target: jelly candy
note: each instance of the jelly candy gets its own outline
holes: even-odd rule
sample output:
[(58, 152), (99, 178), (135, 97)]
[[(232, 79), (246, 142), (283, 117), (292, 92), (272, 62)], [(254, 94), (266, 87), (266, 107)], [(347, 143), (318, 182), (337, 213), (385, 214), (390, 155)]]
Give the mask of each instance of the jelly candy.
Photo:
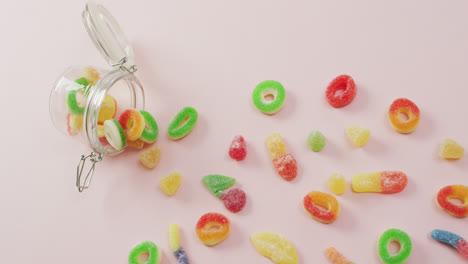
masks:
[(140, 112), (143, 117), (145, 121), (145, 127), (141, 135), (140, 140), (146, 143), (152, 143), (157, 139), (159, 131), (158, 128), (157, 124), (154, 118), (149, 112), (142, 110)]
[(285, 154), (280, 157), (273, 160), (273, 163), (275, 168), (280, 176), (287, 181), (291, 181), (296, 178), (298, 169), (297, 167), (297, 163), (293, 156), (290, 154)]
[(247, 153), (246, 144), (245, 140), (244, 140), (243, 136), (239, 135), (234, 138), (232, 142), (229, 150), (229, 154), (232, 159), (239, 161), (245, 159)]
[(173, 253), (178, 262), (178, 264), (189, 264), (188, 256), (187, 255), (184, 249), (181, 247), (180, 242), (180, 236), (179, 229), (177, 225), (178, 224), (171, 224), (169, 230), (169, 241), (171, 250)]
[(100, 76), (97, 70), (91, 67), (86, 67), (84, 71), (81, 74), (82, 77), (86, 79), (91, 86), (97, 84), (95, 83), (99, 80)]
[(336, 173), (331, 176), (330, 177), (328, 181), (328, 186), (331, 191), (336, 194), (339, 195), (343, 194), (346, 191), (347, 187), (347, 183), (345, 179), (341, 174)]
[(83, 122), (83, 116), (81, 115), (68, 114), (67, 117), (67, 130), (70, 135), (76, 135), (82, 130)]
[[(303, 205), (306, 212), (315, 219), (323, 223), (331, 223), (335, 221), (338, 217), (340, 212), (340, 207), (338, 202), (335, 197), (329, 194), (317, 191), (312, 191), (305, 196), (303, 200)], [(327, 210), (322, 210), (321, 208), (325, 208)]]
[(325, 250), (326, 255), (333, 264), (353, 264), (353, 262), (349, 261), (340, 253), (333, 247), (330, 247)]
[(78, 102), (77, 98), (77, 94), (83, 94), (82, 91), (72, 90), (68, 91), (68, 92), (66, 101), (69, 113), (71, 114), (78, 115), (83, 115), (84, 113), (84, 107)]
[(147, 168), (151, 169), (155, 168), (160, 159), (161, 154), (161, 150), (159, 147), (155, 146), (153, 147), (148, 149), (144, 151), (140, 154), (140, 162)]
[(266, 141), (266, 145), (269, 151), (272, 160), (273, 160), (280, 157), (285, 154), (286, 154), (287, 149), (285, 144), (280, 134), (279, 133), (275, 133), (267, 137)]
[(114, 119), (110, 119), (105, 121), (103, 127), (105, 136), (110, 145), (117, 150), (121, 150), (126, 146), (127, 142), (127, 140), (124, 132), (123, 129), (118, 121)]
[[(280, 111), (284, 104), (286, 97), (286, 93), (284, 88), (280, 82), (275, 81), (271, 80), (266, 80), (268, 81), (264, 81), (257, 85), (253, 92), (252, 97), (253, 102), (257, 109), (266, 114), (270, 114), (271, 115), (276, 113)], [(269, 101), (265, 98), (270, 95), (273, 96), (273, 100)]]
[(431, 237), (436, 240), (444, 243), (450, 245), (458, 250), (463, 256), (468, 258), (468, 243), (466, 240), (459, 236), (455, 234), (448, 231), (440, 230), (433, 230), (431, 233)]
[(299, 257), (292, 243), (282, 236), (276, 233), (270, 232), (256, 232), (251, 235), (251, 241), (259, 253), (266, 257), (271, 259), (274, 262), (278, 264), (295, 264), (299, 262)]
[[(145, 241), (137, 245), (131, 250), (128, 261), (129, 261), (129, 264), (157, 264), (161, 263), (162, 257), (162, 253), (159, 249), (153, 242), (149, 241)], [(145, 261), (141, 259), (143, 255), (147, 255), (148, 257), (149, 258)]]
[(196, 233), (200, 241), (206, 245), (211, 246), (218, 244), (227, 238), (230, 232), (230, 227), (231, 223), (227, 217), (221, 214), (217, 213), (207, 213), (201, 217), (197, 223), (196, 228)]
[(105, 121), (111, 119), (115, 116), (116, 110), (116, 103), (115, 99), (111, 96), (110, 95), (106, 95), (101, 105), (98, 117), (98, 123), (102, 124)]
[(240, 189), (236, 188), (230, 190), (226, 193), (223, 193), (220, 198), (221, 198), (224, 203), (225, 207), (230, 211), (234, 213), (241, 211), (244, 207), (246, 203), (246, 196), (245, 192)]
[(210, 175), (204, 176), (202, 180), (205, 186), (214, 194), (218, 197), (222, 197), (221, 196), (224, 190), (228, 188), (234, 184), (236, 180), (233, 178), (221, 175), (213, 174), (215, 175)]
[[(420, 111), (416, 104), (408, 99), (404, 98), (399, 98), (394, 101), (391, 105), (389, 109), (388, 114), (391, 125), (397, 132), (404, 133), (410, 133), (414, 131), (417, 127), (419, 123), (420, 117)], [(403, 113), (408, 117), (408, 120), (402, 120), (400, 115)]]
[(319, 131), (312, 131), (309, 135), (307, 141), (309, 147), (312, 151), (317, 152), (321, 151), (324, 147), (326, 143), (326, 140), (323, 134)]
[(448, 139), (444, 139), (440, 146), (439, 156), (446, 159), (459, 159), (463, 157), (464, 155), (464, 148), (454, 141), (454, 140), (446, 138)]
[[(341, 75), (332, 80), (332, 81), (328, 86), (326, 90), (326, 98), (329, 104), (334, 107), (337, 108), (345, 106), (352, 102), (356, 94), (357, 90), (354, 80), (350, 76), (346, 75)], [(341, 93), (336, 93), (339, 91), (344, 91)]]
[(370, 130), (362, 128), (359, 127), (355, 125), (351, 125), (346, 129), (346, 133), (348, 137), (353, 144), (358, 147), (360, 147), (364, 146), (367, 142), (370, 136)]
[(143, 148), (145, 144), (146, 143), (139, 139), (138, 139), (134, 141), (127, 141), (127, 145), (130, 147), (134, 148), (135, 149), (141, 149)]
[[(400, 264), (406, 262), (410, 256), (412, 251), (412, 242), (410, 238), (404, 231), (397, 229), (387, 229), (381, 236), (378, 242), (378, 253), (382, 261), (386, 264)], [(394, 241), (400, 244), (400, 249), (398, 253), (392, 254), (389, 249), (389, 244)]]
[[(463, 185), (451, 185), (443, 188), (438, 192), (437, 197), (437, 202), (440, 207), (441, 208), (450, 214), (456, 217), (463, 218), (468, 216), (468, 187)], [(455, 204), (450, 201), (450, 199), (457, 199), (463, 202), (461, 205)]]
[(402, 191), (406, 186), (408, 181), (407, 177), (403, 172), (395, 171), (382, 171), (384, 172), (371, 173), (357, 174), (353, 176), (352, 181), (352, 187), (353, 191), (360, 193), (365, 192), (372, 192), (388, 194), (397, 193)]
[(177, 172), (173, 172), (160, 180), (159, 183), (161, 188), (167, 195), (172, 196), (177, 190), (181, 183), (181, 177), (180, 173)]
[(189, 134), (192, 130), (196, 123), (198, 119), (198, 113), (194, 108), (190, 107), (185, 107), (175, 116), (169, 125), (168, 129), (168, 133), (171, 138), (175, 140), (182, 138)]
[(134, 141), (140, 138), (145, 127), (146, 123), (144, 118), (141, 114), (140, 112), (135, 109), (128, 109), (123, 112), (120, 117), (119, 120), (120, 123), (125, 132), (126, 136), (129, 141)]

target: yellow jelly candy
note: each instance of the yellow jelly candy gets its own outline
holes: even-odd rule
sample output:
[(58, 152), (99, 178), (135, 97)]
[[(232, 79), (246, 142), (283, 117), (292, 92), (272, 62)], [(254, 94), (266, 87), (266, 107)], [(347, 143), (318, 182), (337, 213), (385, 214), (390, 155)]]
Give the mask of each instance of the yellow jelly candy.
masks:
[(106, 95), (101, 106), (98, 118), (98, 123), (102, 123), (105, 121), (113, 118), (116, 112), (116, 103), (115, 99), (111, 96), (110, 95)]
[(440, 146), (439, 156), (446, 159), (459, 159), (463, 157), (464, 155), (464, 148), (456, 142), (454, 140), (446, 138), (447, 139), (444, 139)]
[(335, 173), (328, 179), (328, 186), (331, 191), (336, 194), (339, 195), (343, 194), (346, 191), (347, 187), (347, 183), (345, 179), (341, 174)]
[(266, 145), (270, 153), (271, 159), (274, 160), (280, 157), (285, 154), (287, 150), (284, 142), (280, 134), (279, 133), (275, 133), (267, 137), (266, 141)]
[(127, 145), (130, 147), (134, 148), (135, 149), (141, 149), (143, 148), (145, 144), (146, 143), (139, 139), (138, 139), (134, 141), (127, 141)]
[(84, 71), (81, 73), (81, 77), (83, 77), (88, 81), (89, 85), (93, 85), (99, 80), (100, 76), (99, 72), (95, 69), (91, 67), (86, 67)]
[(161, 188), (167, 195), (172, 196), (177, 190), (181, 183), (181, 177), (180, 173), (177, 172), (173, 172), (160, 180), (159, 183)]
[(355, 192), (378, 192), (378, 193), (382, 192), (381, 181), (381, 174), (382, 173), (379, 172), (375, 173), (367, 173), (357, 174), (353, 176), (352, 181), (352, 187)]
[(280, 264), (295, 264), (299, 262), (299, 258), (297, 253), (294, 247), (290, 242), (280, 235), (276, 233), (268, 232), (256, 232), (251, 235), (251, 240), (254, 246), (260, 253), (266, 257), (270, 258), (274, 262)]
[(68, 114), (67, 119), (67, 129), (70, 135), (72, 135), (72, 136), (77, 134), (82, 130), (83, 124), (83, 117), (82, 115)]
[(370, 136), (370, 130), (366, 129), (360, 127), (355, 125), (351, 125), (346, 129), (346, 133), (348, 137), (353, 144), (358, 147), (360, 147), (364, 146), (367, 142)]
[(140, 154), (140, 160), (143, 165), (147, 168), (151, 169), (155, 168), (160, 159), (161, 154), (161, 150), (159, 147), (155, 146), (146, 150)]

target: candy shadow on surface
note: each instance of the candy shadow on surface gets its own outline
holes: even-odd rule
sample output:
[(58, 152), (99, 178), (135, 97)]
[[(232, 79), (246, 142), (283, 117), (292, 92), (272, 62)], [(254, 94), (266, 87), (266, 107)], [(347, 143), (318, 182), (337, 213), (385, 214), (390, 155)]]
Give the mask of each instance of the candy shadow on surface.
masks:
[(369, 96), (368, 91), (365, 86), (361, 86), (363, 85), (356, 84), (357, 90), (357, 92), (355, 97), (352, 102), (348, 105), (341, 108), (346, 108), (346, 111), (352, 113), (357, 113), (367, 111), (368, 109), (369, 103), (368, 105), (369, 100)]
[(279, 112), (274, 115), (277, 119), (281, 120), (285, 120), (291, 118), (291, 117), (294, 113), (296, 109), (296, 103), (297, 101), (295, 95), (290, 91), (286, 91), (286, 99), (284, 103), (283, 107)]

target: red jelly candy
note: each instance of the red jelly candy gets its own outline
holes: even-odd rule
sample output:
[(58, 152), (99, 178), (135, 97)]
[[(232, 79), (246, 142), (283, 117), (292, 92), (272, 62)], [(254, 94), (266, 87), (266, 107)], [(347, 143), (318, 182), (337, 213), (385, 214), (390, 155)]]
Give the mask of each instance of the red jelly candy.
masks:
[(275, 167), (279, 175), (287, 181), (290, 181), (296, 178), (297, 174), (297, 163), (293, 156), (290, 154), (283, 154), (282, 156), (273, 160), (274, 167)]
[[(347, 105), (352, 102), (356, 94), (357, 89), (353, 79), (347, 75), (341, 75), (332, 80), (332, 81), (327, 88), (326, 93), (326, 98), (330, 105), (336, 108), (342, 107)], [(343, 93), (337, 94), (338, 91), (342, 91)]]
[(234, 138), (232, 142), (229, 150), (229, 154), (232, 159), (239, 161), (245, 159), (247, 153), (247, 149), (245, 140), (244, 140), (243, 136), (239, 135)]
[(234, 213), (236, 213), (242, 210), (246, 203), (246, 196), (245, 192), (240, 189), (236, 188), (235, 188), (224, 194), (220, 197), (223, 201), (226, 208), (230, 211)]

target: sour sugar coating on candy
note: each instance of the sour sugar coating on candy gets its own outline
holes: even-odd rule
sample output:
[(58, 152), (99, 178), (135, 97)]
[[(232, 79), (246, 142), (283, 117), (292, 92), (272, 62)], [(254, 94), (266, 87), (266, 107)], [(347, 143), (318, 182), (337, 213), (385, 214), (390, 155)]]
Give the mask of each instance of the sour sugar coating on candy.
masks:
[(229, 150), (229, 154), (232, 159), (239, 161), (244, 160), (246, 156), (247, 152), (247, 148), (245, 140), (242, 135), (237, 135), (239, 136), (235, 136), (232, 142)]
[(454, 140), (446, 138), (447, 139), (444, 139), (440, 146), (439, 155), (441, 157), (447, 159), (459, 159), (463, 157), (464, 155), (464, 148), (456, 142)]
[(230, 211), (234, 213), (241, 211), (244, 207), (246, 203), (246, 195), (244, 191), (240, 189), (237, 188), (233, 188), (226, 193), (223, 193), (220, 198), (221, 198), (226, 208)]
[(326, 143), (326, 140), (324, 135), (319, 131), (313, 130), (309, 135), (307, 141), (309, 147), (312, 151), (317, 152), (321, 151), (324, 147)]
[[(280, 82), (272, 80), (267, 80), (262, 82), (257, 85), (253, 92), (252, 97), (253, 102), (257, 109), (266, 114), (270, 114), (271, 115), (276, 113), (280, 111), (284, 104), (286, 98), (286, 94), (285, 90), (283, 86)], [(268, 96), (272, 96), (273, 100), (270, 101), (266, 99)]]
[(144, 151), (140, 154), (140, 162), (147, 168), (151, 169), (155, 168), (160, 159), (162, 153), (160, 148), (156, 146), (153, 147), (148, 149)]
[(366, 144), (370, 137), (370, 130), (362, 128), (356, 125), (351, 125), (346, 129), (346, 133), (349, 139), (355, 146), (360, 147), (364, 146)]
[[(382, 261), (386, 264), (398, 264), (405, 263), (411, 255), (412, 251), (412, 242), (409, 236), (403, 231), (399, 229), (387, 229), (381, 236), (378, 242), (378, 254)], [(389, 244), (392, 242), (396, 242), (400, 245), (400, 249), (398, 253), (392, 254), (389, 249)]]
[(251, 241), (252, 243), (259, 253), (266, 257), (271, 259), (274, 262), (278, 264), (295, 264), (299, 262), (299, 257), (292, 243), (285, 238), (279, 234), (271, 232), (256, 232), (251, 235)]
[(180, 236), (179, 229), (177, 225), (178, 224), (171, 224), (169, 230), (169, 241), (171, 250), (173, 253), (178, 262), (178, 264), (189, 264), (188, 256), (187, 255), (184, 249), (181, 247), (180, 242)]
[(100, 76), (99, 72), (95, 69), (91, 67), (86, 67), (82, 73), (81, 72), (81, 77), (85, 78), (89, 84), (90, 86), (95, 85), (95, 83), (99, 80)]
[(407, 176), (403, 172), (397, 171), (384, 171), (382, 172), (357, 174), (353, 176), (352, 181), (352, 188), (354, 192), (362, 193), (363, 192), (371, 192), (387, 194), (397, 193), (402, 191), (406, 186), (408, 181)]
[(105, 136), (110, 145), (117, 150), (121, 150), (126, 146), (127, 142), (126, 136), (123, 129), (118, 121), (114, 119), (110, 119), (105, 121), (103, 127)]
[(132, 148), (141, 150), (145, 145), (145, 142), (144, 142), (139, 139), (138, 139), (134, 141), (127, 141), (127, 145)]
[(204, 176), (202, 180), (204, 184), (212, 193), (218, 197), (222, 197), (221, 196), (224, 190), (232, 186), (236, 181), (234, 178), (216, 174), (212, 174), (214, 175), (210, 175)]
[(468, 243), (466, 240), (459, 236), (455, 234), (448, 231), (440, 230), (433, 230), (431, 233), (431, 237), (436, 240), (443, 243), (450, 245), (458, 250), (459, 253), (468, 258)]
[(333, 247), (330, 247), (325, 250), (326, 255), (330, 261), (334, 264), (353, 264), (353, 262), (349, 261), (339, 252)]
[(275, 168), (280, 176), (287, 181), (291, 181), (296, 178), (298, 169), (297, 167), (297, 163), (292, 154), (285, 154), (280, 157), (273, 160), (273, 163)]
[(168, 175), (160, 180), (159, 184), (161, 188), (167, 195), (172, 196), (177, 190), (181, 183), (181, 177), (180, 173), (176, 172), (173, 172)]
[(339, 195), (343, 194), (346, 190), (348, 185), (345, 179), (341, 174), (337, 173), (334, 173), (328, 180), (328, 186), (331, 191), (336, 194)]
[(195, 125), (198, 119), (198, 112), (192, 107), (185, 107), (175, 116), (169, 125), (168, 129), (168, 133), (171, 138), (175, 140), (181, 139), (190, 133)]
[(115, 114), (117, 110), (116, 106), (117, 107), (115, 99), (111, 96), (110, 95), (106, 95), (100, 107), (100, 109), (98, 117), (98, 123), (102, 124), (105, 121), (114, 118)]
[(230, 232), (230, 227), (231, 223), (227, 217), (221, 214), (217, 213), (207, 213), (201, 217), (197, 223), (196, 228), (196, 233), (200, 241), (206, 245), (211, 246), (218, 244), (227, 238)]
[[(437, 197), (437, 205), (445, 211), (454, 216), (459, 218), (463, 218), (468, 216), (468, 187), (463, 185), (451, 185), (443, 188), (438, 192)], [(451, 199), (456, 199), (460, 200), (463, 204), (456, 204), (451, 201)]]
[(82, 103), (78, 102), (77, 95), (82, 95), (83, 97), (83, 91), (74, 90), (70, 90), (67, 94), (67, 98), (66, 101), (69, 113), (71, 114), (78, 115), (83, 115), (84, 113), (84, 108), (82, 105)]
[[(331, 223), (335, 221), (338, 217), (340, 212), (340, 207), (338, 202), (335, 197), (329, 194), (317, 191), (312, 191), (305, 196), (303, 200), (303, 206), (305, 211), (316, 220), (326, 224)], [(325, 207), (325, 210), (321, 209)]]
[[(419, 123), (420, 117), (420, 111), (416, 104), (408, 99), (404, 98), (399, 98), (394, 101), (391, 105), (389, 109), (388, 114), (391, 126), (398, 132), (406, 134), (414, 131), (417, 127)], [(402, 119), (401, 114), (407, 115), (407, 119)]]
[(119, 121), (121, 125), (125, 132), (126, 136), (129, 141), (134, 141), (140, 138), (145, 128), (146, 123), (144, 118), (138, 110), (134, 109), (126, 109), (121, 115), (119, 119)]
[[(149, 241), (145, 241), (137, 245), (131, 250), (128, 261), (129, 261), (129, 264), (157, 264), (161, 263), (162, 257), (162, 253), (159, 249), (153, 242)], [(147, 260), (142, 260), (145, 255), (148, 257)]]
[(326, 98), (329, 104), (334, 107), (337, 108), (345, 106), (352, 102), (356, 94), (357, 90), (355, 83), (352, 77), (345, 75), (341, 75), (332, 80), (332, 81), (328, 86), (326, 90)]
[(280, 134), (278, 133), (273, 133), (273, 134), (267, 137), (266, 142), (265, 142), (270, 154), (271, 159), (273, 160), (282, 156), (286, 153), (287, 149), (285, 144)]
[(156, 141), (159, 132), (157, 124), (154, 118), (149, 112), (142, 110), (141, 109), (140, 113), (143, 117), (145, 121), (145, 127), (142, 132), (140, 139), (142, 141), (150, 144)]

